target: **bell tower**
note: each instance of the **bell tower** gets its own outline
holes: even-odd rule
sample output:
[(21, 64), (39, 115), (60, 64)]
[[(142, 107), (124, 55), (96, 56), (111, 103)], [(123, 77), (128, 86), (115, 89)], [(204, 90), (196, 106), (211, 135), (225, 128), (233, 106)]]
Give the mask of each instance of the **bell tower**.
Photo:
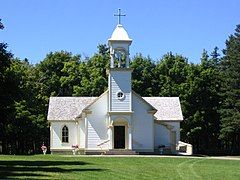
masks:
[(131, 82), (131, 75), (132, 71), (129, 67), (129, 47), (132, 43), (132, 39), (129, 38), (128, 34), (121, 24), (121, 16), (126, 16), (123, 14), (121, 14), (121, 10), (119, 8), (119, 12), (114, 16), (118, 16), (118, 23), (109, 40), (108, 38), (108, 44), (110, 48), (110, 65), (108, 85), (109, 87), (109, 112), (130, 112), (132, 111)]
[(110, 50), (110, 66), (108, 79), (109, 99), (109, 113), (108, 111), (109, 119), (109, 126), (108, 133), (110, 141), (109, 146), (110, 149), (132, 149), (132, 130), (131, 126), (132, 122), (132, 100), (131, 77), (132, 71), (129, 67), (129, 47), (133, 40), (129, 38), (128, 34), (121, 24), (121, 17), (126, 15), (122, 14), (120, 8), (118, 12), (119, 13), (114, 16), (118, 16), (118, 23), (109, 40), (108, 38), (108, 43)]

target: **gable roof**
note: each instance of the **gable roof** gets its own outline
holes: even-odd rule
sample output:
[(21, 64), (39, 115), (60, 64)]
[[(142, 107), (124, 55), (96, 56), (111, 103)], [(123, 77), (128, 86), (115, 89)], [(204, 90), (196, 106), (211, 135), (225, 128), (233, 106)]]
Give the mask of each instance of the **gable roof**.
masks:
[(182, 121), (183, 119), (183, 117), (180, 102), (179, 97), (143, 97), (143, 99), (153, 106), (157, 111), (154, 115), (157, 119), (158, 120), (165, 120)]
[[(101, 97), (102, 96), (99, 97), (51, 97), (50, 96), (48, 113), (47, 120), (74, 120), (81, 114), (83, 109), (85, 109), (89, 107)], [(133, 94), (137, 95), (137, 97), (142, 99), (144, 102), (149, 104), (156, 112), (154, 115), (157, 120), (172, 121), (182, 121), (183, 117), (179, 98), (177, 97), (142, 97), (133, 91)], [(107, 91), (106, 92), (102, 94), (102, 95), (106, 93)]]
[(97, 97), (50, 97), (49, 104), (49, 106), (47, 120), (75, 120), (76, 117), (80, 115), (83, 109), (94, 101)]

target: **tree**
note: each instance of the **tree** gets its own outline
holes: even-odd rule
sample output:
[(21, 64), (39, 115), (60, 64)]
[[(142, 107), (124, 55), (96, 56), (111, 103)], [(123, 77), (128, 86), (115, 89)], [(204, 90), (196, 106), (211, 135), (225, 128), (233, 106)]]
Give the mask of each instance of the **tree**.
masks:
[(80, 76), (80, 83), (73, 86), (74, 90), (73, 96), (98, 96), (102, 94), (107, 88), (108, 83), (107, 79), (108, 79), (106, 70), (109, 69), (109, 61), (110, 57), (108, 51), (109, 53), (109, 49), (105, 46), (107, 45), (99, 45), (98, 48), (98, 52), (94, 56), (79, 64), (78, 72)]
[(132, 89), (142, 96), (153, 96), (155, 92), (155, 85), (156, 81), (155, 80), (154, 73), (155, 65), (150, 58), (151, 57), (146, 58), (141, 55), (142, 54), (137, 54), (133, 59), (130, 65), (130, 66), (133, 70), (132, 75)]
[(223, 51), (224, 55), (223, 59), (221, 63), (221, 69), (222, 87), (220, 93), (222, 99), (221, 103), (221, 107), (219, 111), (221, 115), (221, 131), (220, 138), (224, 143), (224, 147), (232, 154), (238, 154), (240, 151), (240, 25), (237, 25), (235, 32), (232, 36), (231, 34), (229, 38), (226, 42), (226, 47)]
[(0, 29), (4, 29), (4, 26), (2, 22), (1, 23), (1, 18), (0, 21)]
[(22, 61), (18, 59), (12, 59), (11, 66), (7, 70), (10, 76), (8, 82), (11, 82), (11, 87), (8, 87), (8, 91), (10, 92), (10, 96), (13, 100), (11, 107), (11, 115), (8, 120), (4, 123), (5, 141), (5, 153), (16, 154), (26, 154), (33, 153), (39, 151), (36, 147), (39, 147), (43, 140), (47, 140), (49, 133), (47, 127), (47, 122), (45, 116), (45, 112), (41, 111), (41, 109), (43, 102), (38, 100), (38, 93), (36, 83), (37, 85), (37, 80), (35, 74), (35, 68), (31, 65), (30, 65), (26, 59)]
[(155, 70), (155, 75), (157, 82), (156, 96), (179, 96), (184, 99), (184, 95), (187, 89), (186, 84), (187, 86), (186, 81), (189, 69), (188, 61), (185, 57), (178, 55), (174, 55), (170, 52), (163, 56), (163, 57), (157, 64)]
[(185, 119), (182, 125), (182, 138), (187, 141), (193, 144), (194, 149), (195, 153), (199, 153), (208, 154), (216, 153), (219, 148), (219, 143), (218, 139), (219, 133), (219, 115), (218, 111), (220, 99), (218, 92), (220, 85), (219, 71), (217, 66), (211, 62), (215, 61), (209, 58), (207, 51), (203, 50), (201, 61), (201, 63), (197, 65), (192, 65), (187, 80), (189, 87), (184, 111)]
[(218, 53), (219, 48), (217, 47), (216, 46), (211, 54), (212, 59), (211, 57), (211, 63), (216, 66), (218, 66), (220, 62), (219, 56), (221, 55)]
[(78, 59), (73, 59), (70, 61), (64, 63), (64, 66), (62, 70), (60, 71), (66, 74), (60, 77), (61, 87), (63, 87), (66, 89), (68, 89), (69, 93), (67, 94), (72, 95), (74, 94), (74, 86), (77, 86), (81, 84), (82, 77), (84, 76), (86, 70), (86, 66), (84, 62), (81, 62), (80, 58)]
[(109, 57), (109, 49), (106, 44), (99, 44), (97, 48), (98, 48), (98, 54), (100, 55)]
[[(9, 70), (10, 65), (11, 67), (13, 54), (7, 50), (7, 44), (2, 42), (0, 42), (0, 141), (2, 144), (4, 154), (6, 151), (7, 144), (6, 140), (7, 136), (6, 129), (6, 124), (11, 120), (11, 116), (13, 112), (13, 103), (14, 105), (13, 93), (12, 93), (15, 89), (15, 85), (13, 82), (13, 75)], [(4, 28), (0, 18), (0, 30)]]
[(42, 62), (36, 66), (38, 75), (39, 83), (41, 83), (41, 92), (42, 96), (45, 96), (46, 100), (47, 100), (49, 96), (71, 96), (72, 94), (71, 88), (70, 90), (68, 86), (62, 86), (61, 79), (63, 76), (67, 75), (65, 71), (62, 71), (64, 67), (64, 64), (73, 61), (77, 62), (81, 59), (79, 55), (74, 56), (70, 53), (65, 51), (62, 51), (58, 52), (50, 52)]

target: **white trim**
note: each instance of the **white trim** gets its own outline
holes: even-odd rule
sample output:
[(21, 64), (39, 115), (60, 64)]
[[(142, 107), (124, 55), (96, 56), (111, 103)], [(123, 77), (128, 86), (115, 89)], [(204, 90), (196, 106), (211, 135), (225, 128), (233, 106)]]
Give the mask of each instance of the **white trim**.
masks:
[[(132, 150), (132, 126), (129, 125), (127, 129), (128, 131), (128, 139), (127, 137), (128, 141), (128, 149)], [(125, 128), (126, 128), (126, 127), (125, 126)]]
[(52, 148), (53, 142), (53, 135), (52, 124), (50, 122), (50, 150)]
[(69, 122), (76, 122), (78, 120), (75, 119), (73, 120), (47, 120), (50, 122), (66, 122), (64, 123)]
[(163, 122), (180, 122), (184, 120), (161, 120), (155, 119), (154, 123)]
[(79, 122), (76, 122), (77, 138), (76, 139), (77, 143), (75, 143), (79, 145), (77, 146), (80, 146), (80, 127)]
[(135, 112), (133, 111), (109, 111), (108, 114), (113, 115), (119, 114), (123, 115), (127, 115), (132, 114)]
[(130, 149), (132, 145), (129, 146), (129, 143), (132, 143), (131, 140), (129, 142), (129, 138), (131, 138), (131, 135), (128, 134), (131, 133), (131, 130), (129, 130), (130, 127), (131, 129), (130, 124), (127, 119), (126, 119), (122, 117), (117, 117), (113, 120), (112, 121), (111, 125), (112, 123), (111, 131), (112, 129), (112, 138), (110, 138), (110, 143), (112, 143), (112, 149), (114, 149), (114, 135), (115, 137), (114, 130), (114, 126), (124, 126), (125, 128), (125, 149)]
[(89, 147), (88, 146), (88, 121), (85, 115), (84, 114), (85, 124), (85, 148)]
[(152, 147), (154, 150), (155, 142), (155, 128), (154, 117), (152, 114), (152, 127), (153, 125), (152, 129), (153, 127), (152, 132)]
[[(129, 101), (130, 99), (130, 104), (129, 109), (130, 107), (129, 111), (132, 111), (132, 103), (133, 105), (132, 98), (132, 90), (130, 92), (130, 97)], [(132, 84), (130, 80), (130, 87), (132, 88)], [(132, 75), (131, 76), (132, 78)]]
[(108, 98), (109, 98), (108, 101), (109, 102), (108, 106), (108, 110), (110, 111), (112, 110), (111, 106), (112, 108), (112, 99), (111, 101), (112, 97), (111, 99), (112, 91), (112, 90), (111, 86), (112, 88), (111, 83), (111, 75), (109, 72), (108, 79), (108, 93), (109, 91)]
[(113, 129), (112, 131), (113, 126), (112, 125), (113, 121), (111, 121), (111, 117), (109, 115), (108, 117), (108, 139), (110, 140), (109, 143), (109, 149), (113, 149), (112, 139), (113, 135)]

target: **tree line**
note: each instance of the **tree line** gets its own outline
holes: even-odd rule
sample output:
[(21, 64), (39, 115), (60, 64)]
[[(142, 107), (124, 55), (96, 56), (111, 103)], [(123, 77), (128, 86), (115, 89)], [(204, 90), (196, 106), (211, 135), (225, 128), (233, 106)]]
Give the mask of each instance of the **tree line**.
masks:
[[(132, 89), (142, 96), (178, 96), (180, 97), (184, 120), (181, 124), (181, 140), (193, 144), (194, 153), (203, 154), (227, 154), (232, 155), (240, 153), (240, 25), (237, 25), (235, 32), (226, 41), (226, 46), (223, 52), (223, 56), (219, 56), (219, 51), (216, 46), (210, 54), (204, 49), (199, 64), (190, 63), (186, 57), (170, 52), (162, 56), (158, 61), (154, 61), (149, 57), (145, 57), (140, 54), (136, 54), (131, 60), (130, 66), (133, 70), (132, 77)], [(29, 63), (27, 59), (22, 60), (15, 58), (12, 53), (7, 50), (7, 44), (2, 42), (0, 45), (0, 141), (2, 148), (2, 153), (7, 154), (32, 154), (41, 152), (40, 146), (43, 142), (49, 147), (49, 125), (46, 120), (49, 100), (49, 96), (98, 96), (106, 90), (108, 85), (108, 80), (106, 71), (109, 67), (109, 48), (105, 45), (98, 45), (98, 51), (92, 57), (85, 59), (80, 56), (65, 51), (51, 52), (39, 63), (34, 65)], [(4, 28), (0, 20), (0, 29)]]

